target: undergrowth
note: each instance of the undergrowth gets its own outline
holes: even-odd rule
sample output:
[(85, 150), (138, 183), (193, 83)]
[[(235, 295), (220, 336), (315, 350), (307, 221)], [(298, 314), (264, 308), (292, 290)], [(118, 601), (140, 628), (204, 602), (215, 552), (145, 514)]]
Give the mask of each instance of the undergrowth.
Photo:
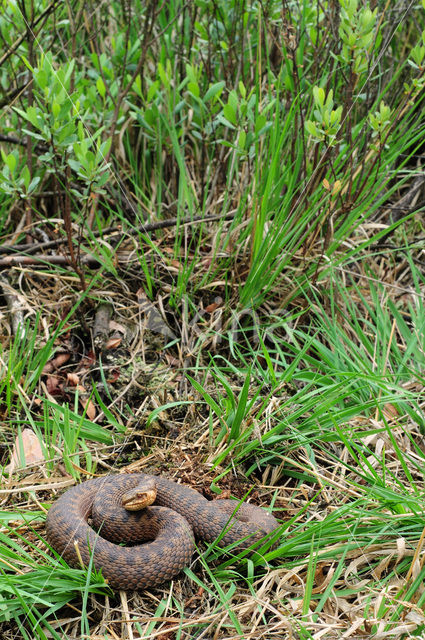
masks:
[[(1, 465), (0, 626), (4, 638), (65, 638), (70, 636), (204, 638), (422, 637), (424, 627), (423, 515), (424, 510), (423, 389), (424, 374), (423, 173), (425, 39), (424, 2), (347, 0), (320, 2), (122, 2), (3, 0), (0, 15), (0, 106), (1, 110), (0, 243), (1, 332), (0, 365)], [(121, 470), (165, 473), (212, 495), (225, 493), (269, 507), (280, 521), (279, 531), (251, 554), (200, 544), (191, 567), (165, 588), (115, 597), (99, 573), (71, 568), (46, 545), (44, 516), (58, 492), (93, 475)]]

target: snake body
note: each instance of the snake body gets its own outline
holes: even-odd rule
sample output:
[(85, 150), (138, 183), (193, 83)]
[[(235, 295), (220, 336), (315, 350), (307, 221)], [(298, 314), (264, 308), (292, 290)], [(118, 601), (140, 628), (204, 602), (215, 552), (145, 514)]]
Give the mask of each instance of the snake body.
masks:
[[(51, 507), (47, 517), (46, 528), (47, 538), (51, 545), (71, 566), (80, 567), (82, 561), (87, 567), (93, 555), (93, 565), (97, 570), (101, 569), (104, 576), (112, 587), (127, 590), (143, 589), (158, 585), (174, 576), (189, 564), (194, 548), (194, 536), (207, 542), (212, 542), (221, 535), (219, 546), (226, 546), (237, 542), (237, 550), (249, 547), (277, 528), (278, 522), (271, 514), (259, 507), (248, 504), (239, 505), (238, 501), (228, 500), (209, 501), (193, 489), (164, 478), (137, 473), (125, 475), (113, 475), (90, 480), (72, 488), (62, 495)], [(156, 481), (157, 493), (155, 505), (138, 512), (130, 512), (121, 507), (122, 495), (153, 477)], [(94, 526), (100, 529), (99, 534), (89, 525), (89, 518), (93, 519)], [(121, 547), (119, 542), (125, 542), (134, 546)], [(140, 544), (141, 538), (151, 542)]]

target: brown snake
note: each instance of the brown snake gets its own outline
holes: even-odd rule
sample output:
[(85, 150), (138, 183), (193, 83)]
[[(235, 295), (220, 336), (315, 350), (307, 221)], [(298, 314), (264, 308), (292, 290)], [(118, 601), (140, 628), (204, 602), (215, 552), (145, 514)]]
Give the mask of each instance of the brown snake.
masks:
[[(86, 567), (93, 553), (93, 567), (102, 570), (103, 575), (114, 588), (133, 590), (155, 586), (173, 577), (189, 564), (194, 548), (193, 535), (207, 542), (212, 542), (222, 534), (219, 544), (225, 546), (237, 542), (237, 550), (250, 547), (278, 527), (278, 522), (271, 514), (259, 507), (230, 500), (209, 501), (193, 489), (164, 478), (137, 473), (125, 475), (113, 475), (90, 480), (70, 489), (55, 502), (48, 513), (46, 525), (47, 538), (52, 546), (72, 566), (81, 568), (81, 559)], [(143, 483), (151, 483), (155, 480), (157, 491), (155, 505), (141, 511), (130, 511), (122, 507), (123, 497), (131, 494), (142, 482), (141, 491), (145, 490)], [(101, 533), (97, 534), (88, 522), (89, 518)], [(119, 546), (120, 541), (134, 545), (125, 547)], [(152, 542), (139, 544), (142, 538)], [(142, 533), (137, 532), (140, 525)]]

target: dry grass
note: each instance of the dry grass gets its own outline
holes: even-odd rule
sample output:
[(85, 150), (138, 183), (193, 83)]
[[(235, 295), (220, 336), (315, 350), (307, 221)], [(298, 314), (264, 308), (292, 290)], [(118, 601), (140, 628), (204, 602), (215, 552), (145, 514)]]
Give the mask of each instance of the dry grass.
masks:
[[(283, 522), (284, 553), (260, 569), (260, 576), (244, 579), (244, 572), (195, 557), (189, 574), (148, 593), (90, 596), (83, 614), (77, 599), (62, 611), (58, 622), (51, 621), (65, 637), (80, 637), (82, 614), (93, 637), (146, 638), (357, 638), (369, 633), (375, 638), (398, 637), (412, 632), (425, 622), (420, 603), (424, 589), (416, 584), (423, 562), (423, 537), (407, 534), (412, 512), (394, 513), (373, 496), (366, 502), (369, 471), (382, 472), (382, 458), (385, 454), (386, 490), (415, 497), (424, 493), (420, 454), (422, 436), (417, 424), (403, 417), (393, 403), (345, 422), (344, 435), (351, 436), (368, 455), (361, 461), (356, 450), (340, 441), (307, 443), (307, 447), (291, 445), (285, 456), (277, 451), (273, 462), (259, 467), (254, 479), (247, 480), (239, 466), (214, 465), (217, 455), (227, 447), (226, 439), (215, 445), (210, 436), (220, 430), (220, 419), (212, 417), (187, 385), (184, 373), (197, 367), (206, 388), (218, 393), (211, 372), (205, 377), (208, 355), (213, 346), (219, 305), (213, 303), (207, 313), (208, 294), (202, 301), (204, 313), (193, 323), (179, 324), (166, 305), (165, 285), (171, 265), (157, 264), (163, 283), (155, 305), (139, 294), (137, 279), (127, 279), (131, 264), (119, 254), (120, 278), (104, 277), (96, 282), (96, 298), (113, 302), (112, 321), (101, 364), (90, 345), (90, 334), (83, 331), (94, 323), (95, 305), (88, 299), (80, 306), (78, 323), (69, 324), (55, 342), (55, 358), (66, 353), (70, 357), (41, 376), (36, 394), (27, 393), (24, 380), (15, 380), (19, 402), (8, 405), (17, 412), (13, 416), (3, 406), (3, 414), (12, 427), (3, 433), (10, 449), (23, 401), (35, 415), (41, 408), (42, 395), (54, 402), (74, 402), (76, 386), (80, 388), (80, 410), (90, 396), (94, 413), (91, 418), (112, 429), (91, 392), (95, 383), (108, 409), (125, 430), (124, 439), (110, 446), (86, 441), (92, 467), (98, 473), (121, 471), (150, 471), (176, 478), (213, 498), (209, 488), (221, 471), (227, 471), (217, 485), (225, 493), (242, 499), (251, 488), (249, 499), (260, 505), (274, 504), (275, 515)], [(14, 288), (30, 320), (42, 308), (35, 348), (41, 349), (50, 331), (75, 303), (77, 279), (65, 272), (42, 272), (39, 267), (14, 268)], [(37, 464), (4, 480), (1, 492), (4, 510), (26, 513), (44, 508), (65, 487), (74, 481), (61, 462), (59, 450), (49, 464)], [(279, 424), (281, 398), (290, 399), (293, 389), (275, 388), (262, 421), (253, 432), (259, 438)], [(380, 261), (381, 273), (387, 274), (388, 293), (409, 292), (406, 272)], [(12, 541), (17, 534), (41, 546), (33, 531), (43, 535), (43, 524), (15, 526), (13, 519), (6, 530)], [(163, 350), (165, 340), (164, 317), (173, 333), (179, 329), (187, 349), (174, 350), (172, 356)], [(194, 400), (190, 404), (161, 409), (147, 428), (145, 423), (153, 410), (181, 399)], [(3, 624), (3, 638), (22, 637), (15, 627)], [(3, 343), (7, 348), (7, 310), (2, 308)], [(356, 275), (362, 296), (367, 296), (367, 280)], [(82, 480), (91, 475), (76, 462), (75, 471)], [(108, 382), (108, 395), (102, 392), (99, 370)], [(235, 630), (230, 611), (238, 618), (242, 634)], [(418, 393), (417, 382), (405, 381), (406, 388)], [(400, 463), (399, 452), (406, 454), (408, 473)], [(373, 304), (371, 296), (353, 301), (360, 308), (364, 301)], [(347, 333), (356, 340), (352, 327), (346, 322)], [(332, 520), (340, 523), (336, 530), (328, 527)], [(259, 420), (254, 411), (245, 420)], [(405, 536), (399, 529), (406, 520)], [(415, 595), (405, 598), (413, 586)], [(300, 540), (306, 551), (300, 554)], [(232, 382), (237, 392), (237, 376)]]
[[(31, 10), (24, 20), (9, 2), (0, 18), (0, 36), (8, 46), (2, 60), (13, 87), (0, 102), (6, 135), (0, 137), (5, 167), (0, 177), (0, 270), (0, 461), (3, 466), (0, 489), (0, 636), (6, 640), (61, 638), (190, 640), (410, 638), (424, 634), (424, 419), (425, 325), (423, 259), (423, 62), (411, 64), (415, 44), (421, 41), (422, 9), (405, 2), (379, 2), (372, 40), (364, 32), (368, 2), (360, 3), (350, 25), (340, 3), (180, 3), (132, 2), (122, 3), (57, 3), (43, 16)], [(68, 487), (100, 473), (147, 471), (180, 480), (211, 499), (232, 496), (271, 508), (281, 523), (279, 543), (262, 554), (235, 558), (201, 542), (189, 568), (172, 582), (144, 592), (113, 594), (97, 576), (59, 564), (45, 541), (44, 517), (53, 500)], [(343, 113), (335, 134), (306, 132), (305, 121), (326, 130), (326, 119), (314, 99), (320, 85)], [(347, 58), (338, 24), (356, 30), (356, 45)], [(40, 182), (29, 194), (19, 181), (25, 169)], [(389, 119), (373, 130), (371, 121), (383, 102)], [(35, 107), (45, 129), (32, 123)]]

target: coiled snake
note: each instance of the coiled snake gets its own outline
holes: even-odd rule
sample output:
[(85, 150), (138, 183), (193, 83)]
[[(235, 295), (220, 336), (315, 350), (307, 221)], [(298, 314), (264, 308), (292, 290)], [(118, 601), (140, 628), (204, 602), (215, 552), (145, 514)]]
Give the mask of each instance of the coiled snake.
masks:
[[(237, 550), (249, 547), (277, 528), (278, 522), (271, 514), (259, 507), (248, 504), (243, 504), (230, 500), (209, 501), (194, 490), (164, 478), (137, 473), (125, 475), (113, 475), (90, 480), (70, 489), (55, 502), (48, 513), (46, 525), (47, 538), (54, 549), (73, 567), (88, 566), (92, 553), (94, 567), (101, 571), (112, 587), (127, 590), (142, 589), (157, 585), (171, 578), (188, 565), (194, 550), (193, 535), (207, 542), (212, 542), (222, 535), (219, 544), (225, 546), (237, 542)], [(156, 504), (140, 511), (128, 511), (141, 495), (150, 490), (153, 481), (156, 485)], [(96, 533), (89, 523), (89, 518), (93, 520), (93, 526), (101, 532)], [(133, 546), (121, 547), (119, 542), (124, 542)], [(141, 539), (153, 541), (139, 545)]]

